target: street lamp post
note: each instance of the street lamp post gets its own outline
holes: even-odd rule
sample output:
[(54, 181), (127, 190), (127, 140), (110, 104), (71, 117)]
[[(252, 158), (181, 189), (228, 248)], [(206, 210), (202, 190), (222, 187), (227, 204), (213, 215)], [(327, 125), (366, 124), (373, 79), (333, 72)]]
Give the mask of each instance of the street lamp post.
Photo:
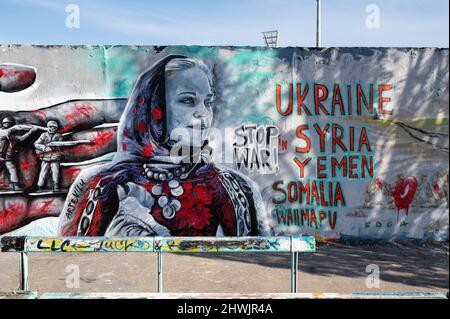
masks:
[(321, 45), (321, 33), (320, 35), (321, 27), (321, 5), (320, 0), (316, 0), (317, 2), (316, 22), (316, 47), (320, 47)]

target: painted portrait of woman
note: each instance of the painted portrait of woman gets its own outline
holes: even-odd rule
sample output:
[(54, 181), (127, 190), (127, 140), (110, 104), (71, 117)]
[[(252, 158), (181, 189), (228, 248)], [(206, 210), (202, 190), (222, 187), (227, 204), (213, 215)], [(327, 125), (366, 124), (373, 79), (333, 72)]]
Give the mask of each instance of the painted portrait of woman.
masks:
[(208, 137), (216, 104), (216, 96), (213, 72), (202, 60), (172, 55), (157, 62), (137, 79), (118, 127), (118, 142), (117, 151), (112, 162), (83, 170), (70, 188), (60, 219), (58, 233), (63, 236), (267, 236), (271, 234), (265, 209), (258, 186), (247, 177), (236, 171), (210, 162), (211, 149), (208, 145)]

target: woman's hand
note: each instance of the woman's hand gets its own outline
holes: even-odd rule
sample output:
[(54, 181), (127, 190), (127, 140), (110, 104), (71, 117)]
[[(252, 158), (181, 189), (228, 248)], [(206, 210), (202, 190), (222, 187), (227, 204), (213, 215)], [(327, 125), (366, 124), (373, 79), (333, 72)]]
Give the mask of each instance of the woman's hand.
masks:
[(105, 236), (170, 236), (170, 232), (167, 228), (156, 221), (151, 214), (151, 210), (155, 202), (155, 200), (151, 194), (143, 187), (131, 182), (126, 183), (127, 191), (120, 185), (117, 186), (117, 191), (119, 202), (118, 212), (107, 229)]

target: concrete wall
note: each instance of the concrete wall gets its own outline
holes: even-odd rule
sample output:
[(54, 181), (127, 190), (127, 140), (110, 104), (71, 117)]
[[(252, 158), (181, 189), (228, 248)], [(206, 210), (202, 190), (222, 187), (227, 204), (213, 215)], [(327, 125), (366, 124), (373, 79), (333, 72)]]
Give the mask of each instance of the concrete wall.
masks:
[[(329, 48), (325, 49), (285, 48), (172, 46), (168, 47), (95, 46), (67, 47), (10, 46), (2, 45), (0, 53), (0, 119), (11, 114), (19, 123), (45, 126), (48, 118), (58, 118), (66, 140), (90, 139), (93, 143), (65, 149), (61, 162), (61, 191), (40, 194), (35, 191), (40, 163), (33, 146), (40, 133), (35, 132), (25, 141), (17, 144), (14, 162), (19, 169), (21, 190), (9, 192), (10, 178), (4, 164), (0, 163), (1, 186), (4, 190), (0, 194), (0, 234), (48, 235), (57, 233), (56, 225), (70, 186), (82, 169), (109, 163), (117, 149), (117, 127), (138, 76), (165, 56), (175, 54), (201, 59), (213, 71), (215, 99), (212, 124), (215, 134), (210, 135), (214, 163), (238, 171), (255, 182), (260, 191), (254, 189), (253, 200), (268, 215), (258, 215), (275, 235), (308, 234), (324, 240), (347, 239), (448, 239), (448, 160), (449, 70), (448, 49), (424, 48)], [(19, 90), (11, 90), (11, 69), (26, 66), (37, 76), (22, 78)], [(262, 138), (265, 128), (275, 126), (278, 138), (264, 136), (258, 144), (242, 138), (259, 130)], [(236, 165), (236, 156), (242, 159), (249, 151), (248, 165)]]

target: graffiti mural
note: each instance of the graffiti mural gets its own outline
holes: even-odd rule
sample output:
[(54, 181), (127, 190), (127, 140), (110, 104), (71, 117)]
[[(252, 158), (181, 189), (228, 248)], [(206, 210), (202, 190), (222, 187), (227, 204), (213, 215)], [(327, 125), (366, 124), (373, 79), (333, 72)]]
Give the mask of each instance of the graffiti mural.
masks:
[(300, 48), (168, 47), (84, 46), (74, 47), (0, 46), (0, 235), (141, 237), (146, 236), (248, 236), (311, 235), (320, 240), (353, 239), (448, 239), (448, 104), (448, 49), (342, 48), (316, 49)]

